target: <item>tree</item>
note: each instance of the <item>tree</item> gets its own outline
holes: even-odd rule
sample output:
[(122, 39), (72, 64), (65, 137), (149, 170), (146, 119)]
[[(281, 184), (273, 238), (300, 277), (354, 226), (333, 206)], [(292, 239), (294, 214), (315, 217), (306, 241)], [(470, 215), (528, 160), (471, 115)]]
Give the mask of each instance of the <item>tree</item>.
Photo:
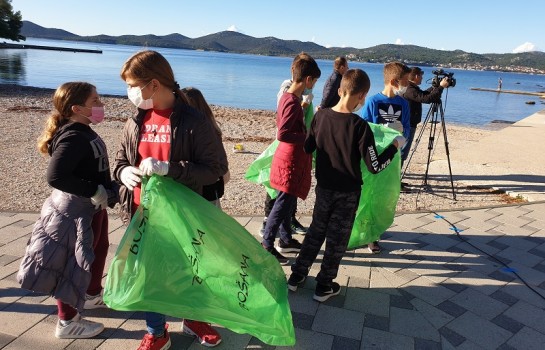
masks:
[(4, 38), (15, 41), (25, 40), (26, 38), (19, 34), (22, 26), (22, 17), (20, 11), (14, 12), (11, 4), (11, 0), (0, 0), (0, 38)]

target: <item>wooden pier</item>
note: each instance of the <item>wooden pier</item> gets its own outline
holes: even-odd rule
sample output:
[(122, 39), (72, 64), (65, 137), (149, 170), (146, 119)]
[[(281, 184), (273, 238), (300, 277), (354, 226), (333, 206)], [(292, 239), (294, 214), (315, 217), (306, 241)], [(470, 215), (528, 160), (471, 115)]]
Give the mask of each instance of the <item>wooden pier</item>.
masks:
[(72, 52), (79, 53), (77, 52), (86, 53), (91, 53), (102, 54), (102, 50), (83, 49), (75, 48), (60, 47), (48, 46), (30, 45), (24, 44), (13, 44), (3, 42), (5, 43), (0, 43), (0, 49), (4, 48), (5, 49), (35, 49), (46, 50), (61, 51)]

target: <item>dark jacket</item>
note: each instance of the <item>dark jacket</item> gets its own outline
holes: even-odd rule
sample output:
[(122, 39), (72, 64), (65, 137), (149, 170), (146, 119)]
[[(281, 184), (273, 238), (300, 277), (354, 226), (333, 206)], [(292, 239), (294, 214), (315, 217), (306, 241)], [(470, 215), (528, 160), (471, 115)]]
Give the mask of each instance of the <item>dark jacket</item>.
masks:
[[(212, 184), (222, 175), (220, 168), (219, 154), (225, 151), (220, 148), (215, 131), (211, 123), (199, 112), (177, 99), (170, 118), (171, 128), (171, 141), (168, 176), (185, 185), (201, 195), (203, 185)], [(139, 109), (135, 116), (128, 119), (124, 127), (121, 146), (116, 155), (113, 170), (114, 179), (121, 185), (120, 190), (121, 218), (124, 223), (128, 223), (131, 216), (131, 208), (133, 201), (133, 193), (122, 184), (120, 177), (121, 171), (127, 166), (135, 166), (137, 162), (140, 130), (147, 110)]]
[(435, 87), (431, 87), (426, 90), (421, 90), (418, 85), (411, 82), (410, 81), (406, 91), (402, 96), (409, 102), (410, 112), (410, 126), (415, 127), (421, 122), (422, 116), (422, 103), (426, 103), (428, 104), (440, 101), (443, 90), (443, 87), (439, 86)]
[(342, 78), (342, 75), (338, 72), (334, 71), (330, 76), (326, 82), (323, 89), (323, 94), (321, 103), (319, 108), (328, 108), (332, 107), (336, 105), (340, 99), (340, 95), (339, 97), (338, 92)]

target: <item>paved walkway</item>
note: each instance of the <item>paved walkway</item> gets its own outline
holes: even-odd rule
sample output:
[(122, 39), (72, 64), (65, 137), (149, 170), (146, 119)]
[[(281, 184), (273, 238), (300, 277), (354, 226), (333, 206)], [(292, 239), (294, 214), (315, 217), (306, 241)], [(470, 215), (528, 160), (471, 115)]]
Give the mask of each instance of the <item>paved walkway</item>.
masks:
[[(341, 294), (321, 304), (312, 299), (315, 282), (311, 277), (298, 292), (289, 294), (297, 341), (295, 349), (327, 350), (334, 349), (544, 349), (545, 339), (545, 202), (531, 204), (434, 213), (407, 213), (396, 216), (394, 224), (383, 236), (383, 253), (371, 256), (364, 248), (349, 252), (343, 261), (337, 281), (342, 285)], [(105, 324), (106, 330), (95, 339), (77, 340), (60, 340), (55, 338), (56, 306), (52, 298), (20, 289), (15, 279), (20, 260), (38, 213), (4, 213), (0, 214), (0, 349), (136, 349), (144, 333), (145, 325), (141, 313), (106, 310), (87, 310), (85, 316)], [(247, 335), (241, 335), (219, 327), (224, 340), (219, 349), (274, 349)], [(202, 349), (193, 338), (180, 334), (180, 320), (170, 319), (173, 349)], [(111, 217), (111, 245), (109, 260), (113, 256), (124, 230), (117, 219)], [(256, 235), (261, 225), (261, 217), (237, 217), (238, 221)], [(315, 264), (309, 276), (315, 276), (319, 267)], [(301, 221), (308, 225), (310, 218), (303, 217)]]

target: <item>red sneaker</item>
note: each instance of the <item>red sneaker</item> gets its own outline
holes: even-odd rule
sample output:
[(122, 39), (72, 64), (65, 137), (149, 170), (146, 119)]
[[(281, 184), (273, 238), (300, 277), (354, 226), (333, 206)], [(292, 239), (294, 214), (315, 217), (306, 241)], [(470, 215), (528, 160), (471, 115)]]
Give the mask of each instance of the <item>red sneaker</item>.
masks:
[(138, 349), (139, 350), (165, 350), (169, 349), (171, 345), (170, 336), (168, 330), (168, 324), (166, 324), (164, 334), (162, 337), (156, 337), (152, 334), (146, 333)]
[(182, 332), (187, 334), (196, 336), (201, 345), (209, 347), (213, 347), (221, 343), (221, 338), (220, 334), (207, 323), (202, 322), (198, 321), (184, 320), (182, 324)]

